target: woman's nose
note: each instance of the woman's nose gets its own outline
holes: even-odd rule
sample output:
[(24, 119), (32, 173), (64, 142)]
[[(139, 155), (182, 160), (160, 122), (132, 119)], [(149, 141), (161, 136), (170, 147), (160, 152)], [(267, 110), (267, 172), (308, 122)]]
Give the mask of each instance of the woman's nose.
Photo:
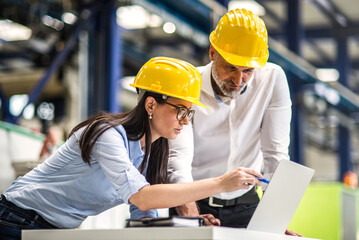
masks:
[(188, 115), (186, 115), (180, 122), (180, 124), (184, 125), (188, 125), (189, 123)]

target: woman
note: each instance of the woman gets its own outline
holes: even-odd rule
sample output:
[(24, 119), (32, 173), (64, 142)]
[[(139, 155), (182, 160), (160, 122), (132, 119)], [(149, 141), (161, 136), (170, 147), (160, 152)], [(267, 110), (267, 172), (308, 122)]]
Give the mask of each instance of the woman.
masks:
[(196, 68), (186, 62), (172, 58), (158, 57), (150, 60), (141, 68), (132, 85), (139, 90), (140, 98), (137, 106), (130, 112), (118, 114), (110, 114), (106, 113), (95, 116), (81, 123), (73, 129), (65, 143), (43, 163), (24, 176), (17, 179), (10, 188), (5, 191), (1, 198), (0, 207), (0, 239), (20, 239), (22, 229), (63, 228), (77, 228), (87, 216), (96, 215), (110, 208), (123, 203), (131, 204), (131, 218), (156, 217), (156, 209), (176, 206), (217, 194), (246, 188), (257, 183), (256, 177), (264, 177), (253, 170), (240, 168), (216, 178), (181, 184), (167, 184), (168, 139), (174, 139), (191, 120), (195, 112), (191, 109), (192, 103), (206, 107), (199, 100), (201, 77)]

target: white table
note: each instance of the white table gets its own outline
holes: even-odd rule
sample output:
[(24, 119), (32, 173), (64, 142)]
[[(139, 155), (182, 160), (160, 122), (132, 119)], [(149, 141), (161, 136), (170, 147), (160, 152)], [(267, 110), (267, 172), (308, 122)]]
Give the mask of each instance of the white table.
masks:
[(249, 240), (314, 240), (311, 238), (299, 238), (282, 234), (276, 234), (263, 232), (251, 231), (243, 229), (220, 227), (199, 227), (195, 228), (165, 227), (151, 227), (149, 228), (131, 228), (121, 229), (101, 230), (97, 229), (89, 230), (74, 229), (68, 230), (25, 230), (22, 234), (22, 240), (82, 240), (152, 240), (159, 240), (163, 239), (170, 240), (239, 240)]

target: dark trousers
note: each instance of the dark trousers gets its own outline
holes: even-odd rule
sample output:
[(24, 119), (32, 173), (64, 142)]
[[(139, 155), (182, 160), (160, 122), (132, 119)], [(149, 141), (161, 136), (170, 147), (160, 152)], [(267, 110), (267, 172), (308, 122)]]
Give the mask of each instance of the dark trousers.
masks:
[(6, 199), (2, 194), (0, 200), (0, 240), (21, 240), (21, 230), (34, 229), (50, 229), (57, 228), (49, 223), (34, 211), (32, 210), (27, 210), (23, 209), (8, 201)]
[(226, 207), (212, 207), (208, 205), (208, 200), (201, 200), (197, 202), (197, 204), (200, 210), (200, 214), (211, 214), (217, 218), (221, 221), (221, 226), (240, 228), (246, 228), (258, 204), (259, 203), (243, 204), (239, 204), (234, 206)]
[[(210, 199), (208, 198), (197, 201), (197, 205), (201, 214), (212, 214), (216, 218), (218, 218), (221, 222), (221, 226), (240, 228), (246, 228), (259, 202), (259, 198), (254, 187), (249, 192), (238, 198), (230, 200), (218, 200), (213, 202), (217, 205), (221, 205), (221, 207), (215, 206), (210, 203)], [(177, 211), (173, 208), (169, 210), (169, 215), (177, 215)]]

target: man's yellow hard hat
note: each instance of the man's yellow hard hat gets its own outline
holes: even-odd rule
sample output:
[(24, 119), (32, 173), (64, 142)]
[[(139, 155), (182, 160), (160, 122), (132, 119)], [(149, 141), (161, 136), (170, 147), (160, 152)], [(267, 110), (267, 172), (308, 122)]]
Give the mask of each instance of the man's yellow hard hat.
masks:
[(185, 100), (197, 105), (204, 107), (209, 108), (199, 101), (202, 82), (201, 76), (198, 70), (191, 64), (185, 61), (173, 58), (165, 57), (156, 57), (151, 59), (142, 66), (135, 78), (134, 82), (131, 86), (149, 91), (155, 92), (169, 96)]
[(268, 41), (267, 30), (262, 19), (252, 12), (245, 9), (236, 9), (230, 11), (222, 17), (214, 31), (210, 35), (210, 41), (212, 45), (221, 56), (228, 62), (234, 65), (256, 68), (260, 68), (265, 65), (269, 57), (268, 46)]

